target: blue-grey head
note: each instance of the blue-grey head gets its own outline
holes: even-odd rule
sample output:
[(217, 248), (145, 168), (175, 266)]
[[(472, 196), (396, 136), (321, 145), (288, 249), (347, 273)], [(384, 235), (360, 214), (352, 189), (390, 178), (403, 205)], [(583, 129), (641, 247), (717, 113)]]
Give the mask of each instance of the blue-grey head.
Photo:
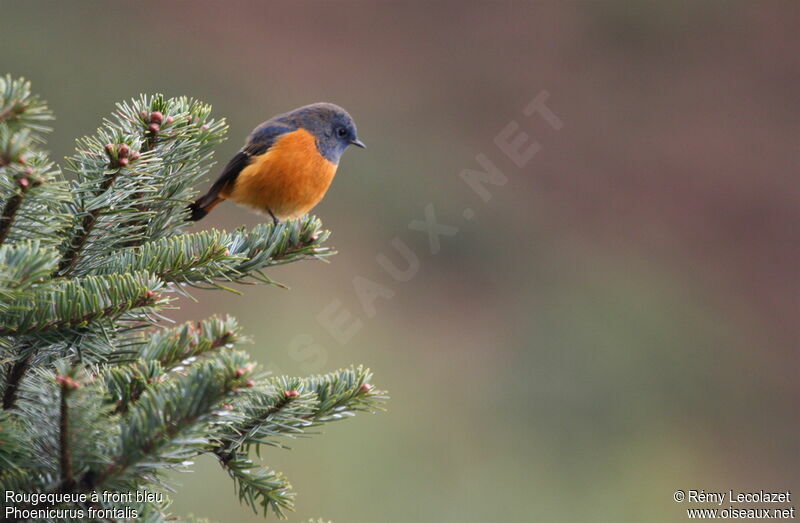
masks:
[(334, 163), (338, 163), (341, 156), (350, 144), (363, 148), (367, 146), (358, 138), (356, 126), (351, 116), (342, 108), (332, 103), (316, 103), (301, 107), (283, 115), (277, 116), (276, 120), (298, 127), (306, 129), (315, 136), (320, 153), (328, 160)]

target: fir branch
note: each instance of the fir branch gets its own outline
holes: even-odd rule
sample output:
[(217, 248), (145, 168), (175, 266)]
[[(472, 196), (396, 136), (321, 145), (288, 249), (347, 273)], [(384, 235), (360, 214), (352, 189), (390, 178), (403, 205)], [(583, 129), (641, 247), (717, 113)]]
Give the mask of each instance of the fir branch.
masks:
[(33, 491), (32, 487), (42, 485), (41, 470), (31, 464), (36, 463), (38, 457), (31, 443), (31, 424), (29, 420), (23, 419), (11, 412), (0, 410), (0, 492), (11, 491)]
[[(90, 477), (109, 463), (108, 453), (116, 448), (119, 438), (119, 420), (102, 401), (105, 393), (104, 382), (96, 379), (80, 366), (73, 366), (66, 358), (53, 362), (51, 370), (35, 367), (21, 383), (15, 418), (29, 424), (29, 447), (32, 458), (22, 464), (20, 475), (28, 476), (26, 492), (66, 493), (86, 490)], [(51, 506), (46, 504), (38, 504), (37, 509)]]
[(373, 412), (382, 410), (383, 405), (388, 398), (386, 391), (378, 390), (371, 384), (372, 374), (369, 369), (361, 365), (326, 374), (313, 376), (306, 378), (295, 378), (291, 379), (283, 377), (275, 378), (272, 382), (279, 387), (286, 387), (291, 386), (300, 381), (298, 391), (303, 392), (308, 391), (315, 394), (319, 403), (314, 413), (307, 420), (314, 425), (343, 419), (354, 415), (358, 412)]
[(372, 412), (380, 409), (386, 397), (385, 393), (374, 388), (368, 383), (372, 376), (369, 370), (360, 366), (306, 379), (280, 377), (269, 380), (268, 386), (258, 388), (235, 404), (234, 409), (241, 410), (242, 422), (229, 425), (221, 438), (221, 442), (213, 451), (223, 462), (230, 459), (242, 448), (247, 449), (253, 445), (284, 446), (275, 439), (282, 436), (294, 437), (307, 433), (308, 429), (326, 422), (338, 420), (353, 416), (358, 412)]
[[(0, 488), (29, 492), (70, 493), (95, 490), (124, 491), (164, 487), (163, 470), (189, 467), (197, 454), (214, 453), (230, 476), (243, 503), (282, 516), (293, 507), (294, 494), (282, 474), (254, 465), (247, 455), (250, 446), (281, 445), (281, 438), (302, 436), (312, 426), (379, 408), (384, 396), (368, 386), (369, 372), (360, 368), (309, 378), (255, 378), (247, 356), (229, 347), (242, 337), (233, 318), (213, 318), (172, 328), (153, 328), (167, 299), (158, 292), (185, 292), (184, 286), (223, 288), (227, 282), (274, 282), (262, 272), (274, 265), (327, 257), (333, 252), (323, 245), (329, 234), (314, 217), (226, 232), (214, 230), (185, 235), (187, 203), (193, 200), (199, 180), (211, 167), (213, 148), (225, 138), (225, 122), (210, 118), (211, 106), (185, 97), (145, 96), (120, 104), (94, 135), (80, 139), (66, 166), (75, 178), (68, 183), (38, 147), (50, 113), (24, 81), (0, 77), (0, 363), (5, 369), (0, 429)], [(136, 503), (141, 518), (157, 520), (167, 519), (166, 506), (156, 503)], [(122, 504), (109, 501), (96, 504), (98, 508), (122, 508)]]
[[(167, 99), (160, 95), (152, 97), (144, 96), (130, 102), (119, 104), (113, 119), (107, 120), (94, 136), (79, 140), (77, 152), (68, 161), (69, 168), (76, 176), (74, 211), (81, 219), (66, 245), (62, 272), (83, 275), (98, 267), (96, 257), (107, 255), (122, 247), (133, 246), (172, 235), (185, 225), (185, 203), (193, 198), (197, 182), (210, 166), (213, 147), (223, 139), (227, 127), (223, 121), (210, 119), (210, 106), (185, 97)], [(123, 177), (108, 172), (108, 166), (126, 169)], [(109, 186), (107, 174), (112, 175), (113, 187)]]
[(326, 422), (348, 417), (359, 411), (373, 411), (379, 408), (386, 395), (369, 385), (371, 374), (368, 369), (357, 367), (306, 379), (275, 378), (269, 387), (255, 390), (234, 403), (233, 410), (242, 409), (237, 421), (224, 427), (221, 443), (211, 449), (236, 483), (240, 501), (244, 501), (255, 511), (262, 507), (264, 514), (270, 507), (280, 518), (284, 517), (284, 509), (293, 510), (293, 494), (290, 486), (281, 475), (277, 475), (265, 468), (258, 468), (239, 450), (257, 444), (280, 445), (273, 439), (277, 436), (295, 436), (303, 433), (310, 427)]
[(17, 106), (15, 100), (12, 100), (10, 106), (0, 110), (0, 122), (4, 123), (16, 117), (15, 110)]
[[(96, 224), (102, 209), (98, 207), (88, 211), (83, 218), (79, 228), (75, 231), (59, 265), (58, 270), (61, 276), (66, 276), (74, 266)], [(124, 166), (118, 163), (115, 170), (106, 175), (99, 187), (99, 192), (102, 193), (108, 190), (123, 170)], [(109, 165), (114, 166), (113, 162)]]
[(161, 286), (160, 281), (146, 274), (135, 273), (131, 275), (93, 276), (65, 282), (57, 281), (41, 287), (22, 299), (18, 310), (12, 310), (0, 315), (0, 336), (16, 336), (69, 327), (80, 327), (103, 318), (116, 317), (138, 308), (155, 306), (165, 301), (157, 293)]
[[(41, 139), (28, 128), (16, 128), (0, 122), (0, 194), (5, 201), (1, 204), (0, 219), (0, 244), (8, 241), (15, 226), (22, 233), (30, 231), (35, 233), (26, 239), (44, 236), (54, 226), (60, 226), (60, 220), (58, 209), (64, 197), (63, 185), (55, 180), (55, 173), (45, 154), (38, 150), (37, 143)], [(45, 230), (36, 232), (36, 228), (32, 228), (33, 223), (41, 224), (44, 219), (51, 222)], [(52, 187), (40, 186), (53, 183)], [(43, 215), (42, 211), (49, 213)]]
[(106, 255), (130, 240), (141, 238), (141, 226), (134, 226), (133, 222), (150, 215), (136, 212), (134, 195), (143, 191), (149, 198), (154, 190), (150, 186), (160, 161), (157, 157), (140, 155), (137, 150), (140, 145), (135, 136), (120, 133), (119, 129), (103, 127), (99, 130), (96, 136), (80, 139), (74, 155), (66, 160), (69, 170), (75, 174), (76, 179), (72, 188), (73, 200), (67, 208), (74, 216), (70, 231), (63, 244), (64, 257), (60, 269), (63, 274), (83, 275), (87, 272), (82, 267), (98, 256)]
[(286, 432), (294, 430), (302, 432), (297, 426), (304, 424), (304, 418), (313, 412), (313, 404), (317, 401), (313, 394), (302, 395), (295, 389), (289, 389), (283, 390), (271, 388), (261, 391), (256, 391), (246, 399), (246, 404), (242, 406), (243, 423), (229, 426), (227, 434), (223, 438), (223, 442), (212, 449), (223, 465), (238, 456), (237, 452), (244, 444), (269, 443), (265, 438), (265, 434), (276, 435), (275, 427), (280, 427)]
[[(80, 441), (83, 452), (81, 474), (65, 478), (43, 490), (47, 493), (63, 493), (86, 492), (94, 490), (126, 491), (137, 488), (145, 477), (154, 482), (162, 469), (188, 465), (187, 460), (208, 446), (208, 423), (214, 419), (218, 404), (245, 385), (249, 377), (236, 371), (248, 363), (244, 353), (227, 353), (222, 356), (191, 368), (183, 375), (178, 374), (155, 387), (148, 389), (123, 418), (121, 425), (113, 424), (116, 430), (95, 441)], [(44, 395), (53, 393), (46, 383), (77, 383), (47, 372), (40, 372), (26, 383), (25, 406), (29, 413), (38, 412), (42, 419), (48, 419), (47, 411), (54, 408), (39, 399)], [(61, 427), (57, 426), (41, 434), (37, 443), (41, 457), (46, 459), (52, 452), (47, 447), (55, 435), (60, 442)], [(84, 410), (88, 399), (96, 403), (104, 381), (94, 380), (91, 387), (80, 387), (76, 390), (84, 395)], [(105, 411), (95, 409), (87, 414), (97, 417), (82, 422), (88, 426), (103, 418)], [(85, 450), (109, 452), (100, 459), (93, 453), (86, 455)], [(114, 434), (117, 440), (113, 448), (106, 448)], [(74, 447), (77, 440), (72, 436), (68, 444)], [(48, 506), (40, 503), (39, 508)], [(63, 363), (55, 366), (62, 368)]]
[(124, 273), (134, 271), (144, 271), (154, 274), (166, 282), (183, 282), (200, 277), (196, 273), (201, 274), (214, 269), (209, 267), (220, 263), (229, 256), (224, 240), (224, 234), (214, 231), (204, 231), (199, 233), (173, 236), (149, 242), (141, 246), (125, 248), (113, 253), (98, 263), (97, 269), (93, 270), (91, 274), (103, 274)]
[(28, 241), (20, 243), (0, 246), (0, 299), (0, 303), (4, 300), (18, 300), (21, 292), (46, 279), (55, 267), (58, 259), (58, 252), (53, 248), (42, 245), (40, 241)]
[(57, 245), (63, 241), (63, 232), (69, 221), (69, 216), (63, 211), (68, 195), (65, 183), (57, 180), (58, 172), (52, 169), (52, 165), (41, 157), (31, 161), (36, 163), (30, 170), (26, 168), (22, 173), (9, 176), (0, 176), (0, 191), (11, 194), (2, 206), (3, 215), (0, 219), (3, 244), (8, 244), (36, 240), (48, 245)]
[[(150, 331), (141, 336), (139, 341), (132, 340), (133, 345), (139, 343), (146, 337), (146, 342), (136, 351), (122, 351), (112, 356), (112, 360), (116, 362), (128, 361), (125, 365), (110, 368), (105, 375), (111, 401), (115, 404), (117, 413), (125, 413), (151, 385), (162, 382), (167, 376), (168, 371), (183, 371), (186, 366), (196, 363), (199, 357), (216, 354), (215, 350), (225, 346), (230, 347), (239, 340), (238, 328), (233, 318), (211, 318), (201, 322), (188, 322), (177, 328)], [(138, 359), (130, 361), (132, 355), (138, 355)]]
[(13, 132), (4, 125), (0, 130), (0, 167), (6, 179), (6, 190), (11, 189), (12, 195), (6, 200), (0, 219), (0, 245), (5, 241), (25, 197), (31, 188), (42, 183), (41, 177), (34, 175), (34, 169), (27, 164), (26, 155), (31, 153), (34, 137), (27, 129)]
[(115, 413), (122, 414), (126, 413), (131, 405), (136, 402), (149, 385), (162, 379), (164, 368), (156, 361), (139, 360), (120, 367), (113, 367), (107, 370), (105, 377), (109, 394), (109, 399), (115, 406)]
[(0, 123), (0, 168), (4, 168), (6, 172), (11, 172), (10, 167), (15, 167), (21, 172), (27, 165), (27, 160), (29, 156), (35, 149), (34, 145), (37, 141), (37, 136), (28, 129), (24, 129), (12, 128), (7, 125)]
[(0, 78), (0, 124), (12, 126), (24, 126), (28, 129), (42, 132), (50, 130), (41, 123), (53, 119), (52, 114), (47, 107), (45, 102), (41, 101), (38, 97), (32, 94), (30, 83), (22, 78), (14, 79), (9, 75)]
[(322, 245), (328, 238), (330, 232), (321, 230), (321, 222), (314, 216), (305, 217), (277, 225), (270, 223), (257, 226), (251, 231), (240, 229), (230, 233), (213, 230), (164, 238), (140, 246), (121, 250), (99, 261), (93, 274), (110, 274), (118, 272), (145, 271), (155, 274), (164, 281), (186, 284), (198, 287), (221, 288), (220, 282), (245, 282), (248, 278), (265, 283), (275, 283), (261, 271), (270, 267), (307, 259), (323, 259), (334, 253)]
[[(228, 353), (188, 369), (185, 376), (167, 380), (147, 390), (125, 416), (121, 430), (121, 441), (113, 462), (91, 478), (92, 489), (107, 482), (119, 481), (123, 477), (136, 478), (146, 474), (155, 474), (161, 468), (182, 463), (188, 458), (200, 452), (207, 444), (206, 432), (201, 425), (213, 416), (216, 406), (225, 397), (246, 384), (248, 377), (246, 373), (237, 372), (248, 363), (242, 353)], [(192, 398), (188, 403), (184, 398)]]
[(33, 355), (33, 351), (24, 351), (24, 353), (9, 369), (7, 373), (3, 395), (3, 409), (8, 410), (13, 408), (16, 401), (18, 388), (21, 381), (30, 366), (30, 361)]
[(59, 439), (61, 478), (63, 485), (72, 485), (73, 481), (73, 473), (70, 436), (68, 396), (72, 390), (78, 386), (76, 382), (69, 376), (57, 376), (60, 386)]
[(280, 265), (306, 259), (322, 259), (335, 253), (330, 248), (320, 246), (329, 238), (330, 232), (322, 229), (321, 223), (317, 217), (308, 215), (296, 220), (281, 223), (276, 225), (270, 222), (258, 225), (249, 231), (240, 228), (230, 235), (229, 248), (231, 257), (238, 256), (243, 260), (230, 266), (230, 273), (226, 275), (229, 279), (238, 281), (248, 277), (254, 277), (263, 269), (271, 266)]
[(20, 207), (24, 196), (27, 191), (27, 187), (14, 196), (7, 201), (0, 218), (0, 245), (5, 241), (12, 224), (16, 215), (16, 214)]
[(10, 412), (6, 411), (0, 410), (0, 489), (4, 486), (5, 473), (11, 471), (15, 471), (20, 469), (20, 463), (30, 455), (30, 450), (26, 434), (26, 429), (23, 422), (16, 419)]
[(235, 319), (228, 317), (213, 317), (201, 322), (188, 322), (178, 327), (148, 334), (148, 342), (141, 346), (137, 355), (144, 360), (154, 360), (159, 362), (163, 367), (168, 368), (190, 358), (194, 358), (225, 346), (229, 346), (240, 340), (239, 327)]
[[(185, 204), (194, 194), (194, 187), (201, 176), (211, 167), (212, 147), (223, 140), (227, 129), (224, 120), (216, 121), (210, 118), (211, 107), (199, 101), (184, 97), (166, 99), (161, 94), (151, 97), (143, 96), (129, 103), (118, 104), (116, 115), (118, 125), (139, 132), (142, 139), (142, 152), (151, 152), (162, 159), (164, 167), (152, 183), (159, 188), (159, 197), (141, 201), (136, 210), (150, 213), (151, 219), (139, 221), (139, 225), (146, 227), (145, 238), (152, 240), (166, 236), (176, 229), (186, 227)], [(126, 246), (138, 245), (139, 241), (131, 240)]]
[(268, 509), (272, 509), (278, 518), (285, 518), (285, 510), (294, 510), (294, 503), (295, 493), (291, 491), (291, 486), (287, 479), (280, 473), (264, 467), (258, 467), (248, 458), (241, 456), (237, 456), (225, 462), (224, 466), (235, 483), (240, 502), (246, 502), (257, 514), (260, 507), (266, 517)]

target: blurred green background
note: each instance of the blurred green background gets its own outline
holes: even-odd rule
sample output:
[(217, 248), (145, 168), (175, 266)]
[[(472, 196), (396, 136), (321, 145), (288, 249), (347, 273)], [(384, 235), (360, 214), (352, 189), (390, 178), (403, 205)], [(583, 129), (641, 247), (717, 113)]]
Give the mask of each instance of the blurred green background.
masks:
[[(328, 264), (308, 262), (274, 270), (272, 276), (292, 288), (245, 287), (245, 297), (198, 292), (199, 304), (183, 302), (178, 319), (235, 314), (255, 341), (249, 351), (276, 372), (304, 375), (360, 362), (374, 369), (376, 385), (391, 392), (389, 411), (328, 426), (323, 435), (294, 442), (293, 451), (266, 449), (264, 462), (286, 473), (299, 493), (291, 522), (321, 517), (343, 522), (683, 521), (686, 513), (671, 498), (676, 489), (800, 490), (797, 433), (800, 228), (798, 169), (800, 5), (789, 2), (692, 2), (380, 3), (358, 2), (23, 2), (1, 1), (0, 70), (29, 78), (59, 116), (49, 145), (57, 159), (69, 154), (75, 137), (91, 133), (118, 100), (152, 92), (199, 97), (230, 121), (230, 138), (217, 152), (218, 162), (227, 161), (255, 125), (275, 114), (314, 101), (334, 101), (350, 110), (369, 149), (347, 151), (327, 199), (314, 211), (333, 232), (331, 243), (341, 252)], [(236, 501), (231, 481), (211, 459), (198, 461), (195, 473), (177, 475), (176, 514), (199, 513), (219, 521), (261, 521)], [(484, 203), (458, 176), (485, 153), (509, 179)], [(531, 162), (520, 169), (499, 151), (494, 138), (512, 121), (542, 146)], [(408, 228), (431, 204), (439, 222), (459, 229), (432, 255), (426, 233)], [(377, 264), (380, 253), (402, 265), (395, 237), (416, 254), (420, 268), (407, 282), (396, 282)], [(350, 314), (354, 335), (341, 343), (317, 317), (332, 303)], [(232, 228), (260, 218), (226, 204), (198, 226)], [(540, 92), (565, 126), (556, 132), (541, 118), (521, 111)], [(373, 311), (364, 310), (352, 283), (359, 276), (384, 286)]]

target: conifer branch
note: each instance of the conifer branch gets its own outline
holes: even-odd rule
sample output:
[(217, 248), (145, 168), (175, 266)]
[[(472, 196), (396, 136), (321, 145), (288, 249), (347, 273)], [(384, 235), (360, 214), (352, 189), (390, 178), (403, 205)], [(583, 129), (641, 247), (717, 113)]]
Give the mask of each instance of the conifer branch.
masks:
[(2, 216), (0, 216), (0, 244), (4, 243), (7, 236), (16, 215), (16, 214), (20, 207), (26, 190), (22, 190), (20, 193), (9, 199), (3, 209)]
[(30, 361), (33, 355), (33, 352), (27, 352), (10, 367), (6, 375), (3, 397), (3, 410), (13, 409), (17, 397), (17, 393), (20, 381), (21, 381), (30, 365)]
[(0, 336), (18, 336), (57, 329), (86, 326), (91, 322), (110, 317), (116, 317), (138, 308), (147, 307), (155, 307), (165, 301), (157, 292), (161, 286), (161, 282), (146, 274), (134, 273), (130, 275), (123, 275), (88, 277), (67, 282), (57, 281), (34, 291), (19, 301), (19, 310), (13, 310), (1, 315)]
[(291, 485), (282, 474), (264, 467), (258, 467), (248, 458), (241, 456), (234, 457), (236, 458), (225, 461), (223, 465), (235, 483), (235, 487), (239, 496), (239, 500), (249, 505), (257, 514), (260, 509), (265, 517), (269, 508), (280, 518), (285, 518), (285, 510), (293, 510), (295, 494), (291, 489)]
[(138, 350), (138, 355), (141, 359), (158, 361), (165, 369), (189, 358), (195, 358), (201, 355), (225, 346), (230, 346), (240, 340), (239, 328), (235, 319), (228, 317), (214, 317), (200, 322), (188, 322), (179, 327), (148, 334), (149, 340)]
[(56, 378), (60, 385), (60, 404), (59, 443), (61, 475), (62, 485), (71, 485), (73, 482), (73, 471), (71, 450), (70, 443), (70, 430), (69, 419), (68, 396), (73, 388), (77, 388), (77, 383), (70, 376), (58, 376)]
[[(270, 422), (274, 421), (275, 416), (281, 413), (301, 395), (296, 390), (292, 389), (268, 395), (262, 399), (268, 406), (256, 414), (250, 417), (240, 426), (235, 429), (241, 434), (239, 438), (235, 439), (230, 439), (220, 445), (215, 447), (213, 451), (224, 465), (232, 459), (236, 457), (237, 450), (247, 441), (252, 441), (255, 436), (255, 432)], [(308, 396), (302, 400), (308, 401)], [(286, 419), (286, 414), (281, 418)]]
[(25, 439), (25, 434), (24, 429), (11, 413), (6, 411), (0, 410), (0, 486), (7, 485), (7, 475), (20, 470), (19, 459), (26, 455), (28, 450)]
[(243, 405), (234, 404), (234, 409), (240, 408), (243, 421), (231, 424), (221, 438), (221, 442), (213, 451), (221, 460), (228, 459), (240, 449), (255, 445), (284, 446), (277, 441), (278, 437), (295, 437), (307, 433), (308, 429), (320, 424), (353, 416), (358, 412), (373, 412), (381, 409), (386, 394), (370, 386), (371, 372), (360, 366), (306, 379), (281, 377), (269, 380), (268, 387), (256, 389)]
[(61, 235), (66, 216), (62, 212), (65, 195), (64, 183), (54, 181), (55, 172), (51, 171), (52, 165), (36, 151), (28, 150), (32, 157), (28, 159), (26, 164), (14, 164), (10, 167), (0, 168), (0, 194), (7, 195), (0, 214), (0, 245), (38, 239), (43, 242), (54, 243), (62, 239)]
[(284, 509), (292, 510), (294, 496), (288, 483), (283, 476), (264, 468), (257, 467), (240, 449), (259, 444), (282, 446), (273, 440), (277, 436), (296, 436), (305, 433), (307, 429), (322, 423), (347, 418), (359, 411), (373, 411), (379, 409), (386, 396), (368, 383), (371, 378), (370, 370), (358, 367), (306, 379), (277, 378), (270, 381), (271, 386), (253, 393), (240, 399), (246, 406), (234, 401), (233, 409), (244, 408), (237, 422), (228, 425), (220, 443), (212, 448), (212, 452), (219, 458), (222, 465), (236, 482), (240, 500), (245, 501), (254, 511), (272, 509), (278, 517), (284, 517)]
[(13, 79), (10, 75), (0, 76), (0, 123), (9, 126), (24, 126), (28, 129), (41, 132), (50, 130), (41, 123), (53, 118), (45, 103), (32, 93), (30, 83), (23, 78)]
[(0, 214), (0, 244), (5, 242), (24, 200), (30, 189), (41, 184), (43, 179), (34, 172), (37, 161), (29, 162), (37, 156), (33, 144), (42, 140), (34, 131), (44, 132), (50, 130), (39, 123), (53, 118), (51, 114), (44, 103), (30, 93), (30, 84), (22, 80), (13, 80), (7, 76), (0, 78), (0, 172), (5, 172), (5, 190), (12, 193), (7, 199)]
[(58, 173), (43, 153), (34, 147), (33, 141), (29, 136), (22, 140), (21, 136), (29, 134), (21, 131), (15, 135), (11, 133), (0, 124), (0, 161), (7, 158), (10, 162), (4, 167), (0, 167), (0, 196), (4, 201), (0, 206), (0, 234), (3, 244), (12, 244), (35, 240), (48, 244), (60, 243), (63, 239), (63, 231), (67, 218), (63, 211), (63, 207), (68, 195), (65, 182), (57, 180)]
[[(196, 362), (199, 357), (216, 354), (215, 350), (226, 346), (230, 347), (239, 339), (237, 323), (231, 318), (213, 318), (200, 322), (188, 322), (179, 327), (154, 333), (147, 332), (148, 341), (138, 350), (138, 358), (124, 365), (110, 369), (105, 376), (111, 400), (116, 406), (116, 413), (125, 413), (151, 385), (162, 382), (170, 370), (182, 369)], [(114, 361), (123, 361), (137, 355), (137, 352), (126, 351), (111, 356)]]
[(0, 122), (4, 123), (12, 119), (15, 115), (16, 101), (12, 100), (10, 106), (4, 109), (0, 110)]
[[(16, 179), (19, 188), (16, 193), (7, 200), (3, 208), (2, 215), (0, 215), (0, 246), (6, 239), (24, 198), (32, 184), (29, 178), (23, 176)], [(4, 167), (14, 161), (11, 157), (13, 153), (6, 151), (0, 157), (0, 167)], [(26, 167), (26, 174), (32, 174), (30, 167)], [(17, 161), (21, 163), (21, 153), (18, 153)], [(6, 140), (0, 140), (1, 142)]]
[(118, 414), (124, 414), (137, 401), (150, 385), (163, 379), (164, 370), (158, 362), (140, 360), (124, 366), (112, 368), (107, 372), (106, 379), (110, 399), (116, 406), (114, 412)]
[[(179, 463), (191, 456), (197, 454), (206, 443), (201, 431), (196, 430), (194, 436), (200, 446), (172, 453), (168, 458), (165, 452), (170, 446), (175, 446), (177, 437), (212, 415), (216, 404), (238, 387), (245, 386), (248, 379), (247, 373), (236, 373), (247, 362), (240, 353), (232, 353), (225, 357), (210, 361), (189, 370), (186, 376), (180, 379), (168, 380), (148, 390), (127, 414), (123, 423), (121, 446), (114, 461), (92, 479), (93, 488), (120, 476), (130, 473), (139, 475), (153, 472), (156, 463), (163, 461), (167, 463)], [(189, 402), (179, 401), (188, 394), (193, 399)], [(144, 464), (146, 458), (151, 458)], [(189, 439), (185, 433), (184, 438)]]
[[(58, 271), (61, 276), (66, 276), (74, 266), (97, 222), (98, 216), (101, 212), (101, 208), (93, 208), (84, 216), (80, 226), (74, 233), (67, 249), (64, 254), (59, 266)], [(122, 164), (117, 164), (116, 170), (111, 173), (107, 174), (105, 178), (99, 187), (99, 192), (102, 193), (108, 190), (120, 174), (123, 169)]]
[(324, 259), (334, 253), (323, 245), (330, 233), (321, 229), (321, 222), (316, 217), (307, 216), (302, 218), (277, 225), (270, 223), (257, 226), (251, 231), (239, 230), (229, 233), (214, 230), (159, 239), (141, 246), (123, 249), (102, 260), (92, 274), (110, 274), (115, 272), (142, 271), (153, 273), (165, 282), (174, 282), (200, 287), (218, 288), (220, 282), (241, 282), (251, 279), (266, 283), (275, 283), (261, 271), (270, 267), (307, 259)]
[[(42, 245), (38, 240), (28, 242), (20, 242), (13, 245), (0, 246), (0, 304), (18, 301), (26, 290), (30, 290), (31, 286), (44, 282), (55, 267), (58, 257), (58, 252), (53, 248)], [(0, 306), (0, 310), (5, 308)]]
[[(265, 445), (283, 447), (282, 438), (303, 436), (315, 425), (378, 409), (385, 396), (368, 385), (369, 372), (359, 367), (310, 378), (268, 378), (256, 375), (256, 365), (232, 345), (243, 338), (234, 319), (221, 316), (164, 329), (160, 324), (169, 293), (186, 293), (185, 286), (227, 290), (227, 283), (274, 282), (263, 272), (276, 265), (326, 257), (334, 252), (323, 244), (329, 235), (317, 218), (309, 216), (275, 225), (269, 223), (228, 232), (211, 230), (186, 235), (186, 203), (194, 200), (199, 181), (213, 164), (213, 148), (225, 138), (225, 121), (212, 119), (210, 106), (186, 97), (143, 96), (120, 104), (93, 136), (81, 138), (66, 165), (73, 178), (68, 182), (40, 149), (45, 121), (52, 117), (45, 104), (32, 95), (28, 83), (3, 76), (0, 80), (0, 361), (3, 368), (0, 419), (0, 490), (49, 493), (69, 493), (105, 490), (120, 492), (165, 488), (164, 471), (174, 468), (187, 469), (199, 454), (215, 454), (231, 478), (241, 501), (256, 510), (271, 511), (280, 517), (293, 508), (294, 494), (284, 475), (250, 461), (247, 450)], [(165, 504), (105, 501), (95, 506), (120, 509), (135, 506), (143, 520), (166, 519)], [(47, 508), (53, 504), (41, 503), (22, 508)]]

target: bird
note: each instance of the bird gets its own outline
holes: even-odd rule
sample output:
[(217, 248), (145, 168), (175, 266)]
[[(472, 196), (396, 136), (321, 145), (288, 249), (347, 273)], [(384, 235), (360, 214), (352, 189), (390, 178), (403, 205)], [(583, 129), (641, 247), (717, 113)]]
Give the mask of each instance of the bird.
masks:
[(229, 200), (271, 217), (275, 224), (305, 215), (320, 202), (325, 195), (336, 173), (341, 156), (350, 145), (366, 148), (365, 144), (358, 138), (356, 125), (346, 110), (334, 104), (321, 102), (307, 105), (273, 117), (257, 126), (248, 137), (244, 146), (226, 165), (218, 178), (206, 193), (189, 206), (191, 222), (200, 220), (224, 200)]

